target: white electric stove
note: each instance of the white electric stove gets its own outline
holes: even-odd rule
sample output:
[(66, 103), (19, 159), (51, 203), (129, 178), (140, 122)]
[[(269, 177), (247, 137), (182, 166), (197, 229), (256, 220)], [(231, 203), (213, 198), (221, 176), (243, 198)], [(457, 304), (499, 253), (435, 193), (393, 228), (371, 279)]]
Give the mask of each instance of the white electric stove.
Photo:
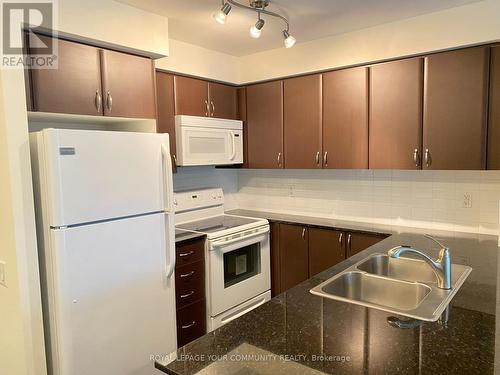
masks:
[(270, 259), (269, 226), (268, 220), (224, 214), (224, 196), (221, 188), (178, 192), (174, 194), (175, 217), (176, 229), (205, 234), (206, 238), (205, 250), (206, 268), (207, 322), (210, 331), (224, 325), (263, 304), (271, 298), (270, 285)]

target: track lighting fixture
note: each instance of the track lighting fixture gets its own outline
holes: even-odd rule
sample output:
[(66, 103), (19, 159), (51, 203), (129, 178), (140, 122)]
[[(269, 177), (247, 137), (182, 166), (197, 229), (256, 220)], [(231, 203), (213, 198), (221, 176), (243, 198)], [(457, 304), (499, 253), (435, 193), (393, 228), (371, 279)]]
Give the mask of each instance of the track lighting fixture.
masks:
[(235, 0), (222, 0), (222, 6), (220, 10), (213, 15), (215, 21), (221, 24), (225, 23), (228, 15), (232, 8), (234, 6), (256, 12), (258, 16), (257, 22), (250, 29), (250, 36), (253, 38), (259, 38), (262, 33), (262, 29), (266, 23), (261, 17), (261, 15), (267, 15), (278, 18), (285, 23), (286, 27), (283, 31), (284, 41), (285, 48), (290, 48), (294, 46), (297, 40), (289, 33), (290, 26), (288, 20), (280, 14), (266, 10), (266, 8), (269, 4), (271, 0), (249, 0), (249, 5), (241, 4)]

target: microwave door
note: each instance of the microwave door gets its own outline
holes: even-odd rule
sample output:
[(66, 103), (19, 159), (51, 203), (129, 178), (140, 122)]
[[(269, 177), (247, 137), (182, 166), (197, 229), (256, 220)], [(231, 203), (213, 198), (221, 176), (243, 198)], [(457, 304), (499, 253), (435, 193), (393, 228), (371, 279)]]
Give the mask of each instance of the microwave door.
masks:
[(179, 151), (179, 164), (183, 166), (208, 165), (221, 165), (242, 163), (242, 132), (226, 129), (191, 127), (182, 127), (179, 135), (177, 141)]

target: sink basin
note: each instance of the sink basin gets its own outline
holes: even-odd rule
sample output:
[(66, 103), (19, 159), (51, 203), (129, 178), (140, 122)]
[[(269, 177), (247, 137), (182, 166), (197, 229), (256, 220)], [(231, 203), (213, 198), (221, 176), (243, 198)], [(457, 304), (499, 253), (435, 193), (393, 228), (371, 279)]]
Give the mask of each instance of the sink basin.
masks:
[(437, 278), (433, 270), (428, 264), (421, 260), (412, 259), (403, 257), (399, 258), (392, 258), (385, 254), (377, 254), (361, 262), (357, 267), (358, 270), (371, 274), (389, 277), (390, 278), (415, 282), (432, 283), (437, 283)]
[(426, 321), (437, 321), (472, 270), (471, 267), (455, 264), (451, 264), (451, 289), (442, 289), (437, 287), (437, 278), (430, 266), (423, 261), (409, 258), (392, 258), (385, 254), (373, 254), (310, 290), (314, 294), (323, 297), (373, 308), (408, 317)]
[(415, 309), (430, 292), (431, 288), (427, 285), (374, 276), (361, 272), (345, 272), (339, 277), (326, 284), (322, 288), (323, 292), (350, 300), (381, 305), (396, 309), (405, 310), (410, 310)]

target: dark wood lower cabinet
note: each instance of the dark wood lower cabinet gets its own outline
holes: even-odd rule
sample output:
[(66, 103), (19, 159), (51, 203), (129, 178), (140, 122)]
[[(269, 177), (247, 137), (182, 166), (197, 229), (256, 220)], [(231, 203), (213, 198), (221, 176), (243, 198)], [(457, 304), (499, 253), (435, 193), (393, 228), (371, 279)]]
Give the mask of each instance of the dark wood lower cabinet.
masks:
[(387, 235), (375, 233), (364, 233), (350, 232), (346, 232), (347, 239), (346, 242), (346, 254), (347, 258), (352, 256), (379, 242), (388, 236)]
[(177, 310), (177, 337), (178, 347), (181, 347), (202, 336), (206, 333), (206, 312), (205, 300), (201, 300), (183, 308)]
[(177, 340), (179, 348), (203, 335), (206, 333), (206, 310), (205, 285), (204, 238), (186, 241), (176, 244), (176, 259), (175, 278), (176, 300)]
[(343, 245), (343, 232), (334, 230), (314, 228), (309, 228), (309, 275), (310, 277), (323, 271), (331, 267), (345, 259), (345, 249)]
[(282, 291), (290, 288), (309, 278), (309, 268), (308, 264), (309, 260), (308, 243), (308, 231), (306, 226), (284, 224), (280, 224), (279, 233), (279, 244), (281, 264), (281, 285)]
[(285, 291), (315, 275), (339, 263), (349, 257), (373, 245), (387, 237), (387, 235), (378, 233), (362, 233), (314, 227), (306, 225), (271, 222), (271, 236), (270, 240), (271, 246), (271, 288), (273, 297)]

